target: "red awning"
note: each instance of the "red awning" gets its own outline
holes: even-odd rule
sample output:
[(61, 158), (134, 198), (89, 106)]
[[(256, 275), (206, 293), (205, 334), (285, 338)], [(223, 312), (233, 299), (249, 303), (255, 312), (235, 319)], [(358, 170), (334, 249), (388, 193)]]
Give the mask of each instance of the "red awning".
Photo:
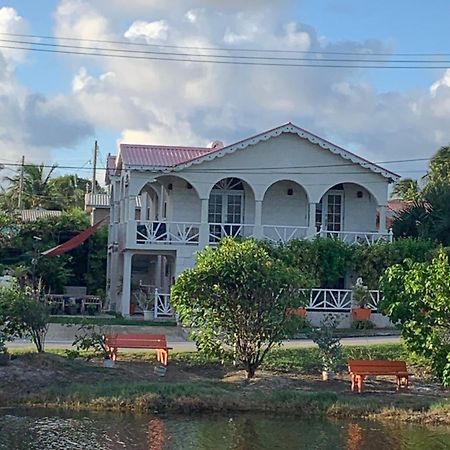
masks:
[(95, 233), (97, 229), (103, 221), (102, 220), (91, 226), (69, 240), (57, 246), (45, 251), (40, 254), (46, 256), (57, 256), (61, 254), (65, 253), (77, 247), (87, 240), (91, 235)]

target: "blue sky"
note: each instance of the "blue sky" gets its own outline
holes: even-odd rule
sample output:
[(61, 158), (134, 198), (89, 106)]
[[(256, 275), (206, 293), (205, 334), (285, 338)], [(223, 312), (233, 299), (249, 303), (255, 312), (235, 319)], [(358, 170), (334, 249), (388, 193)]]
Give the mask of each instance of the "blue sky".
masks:
[[(93, 143), (98, 138), (102, 158), (116, 151), (117, 142), (123, 139), (154, 143), (202, 145), (218, 137), (227, 143), (289, 120), (375, 161), (428, 157), (441, 145), (447, 145), (450, 140), (446, 115), (450, 96), (444, 70), (390, 70), (317, 72), (317, 76), (289, 69), (260, 69), (251, 73), (240, 68), (238, 76), (219, 69), (194, 69), (173, 63), (145, 65), (135, 62), (102, 60), (28, 52), (24, 60), (14, 65), (11, 84), (27, 91), (31, 99), (40, 98), (34, 107), (30, 120), (28, 106), (16, 105), (26, 119), (23, 126), (14, 124), (16, 134), (25, 136), (15, 140), (8, 158), (18, 158), (24, 153), (29, 161), (56, 162), (60, 165), (84, 166), (80, 174), (88, 174)], [(295, 40), (329, 48), (352, 48), (374, 44), (394, 53), (450, 52), (448, 25), (450, 18), (450, 2), (443, 0), (430, 2), (393, 1), (364, 2), (353, 0), (280, 0), (285, 9), (268, 0), (250, 1), (248, 6), (236, 1), (174, 0), (170, 7), (163, 0), (130, 0), (126, 2), (115, 0), (53, 0), (35, 1), (11, 0), (3, 5), (12, 8), (24, 19), (29, 34), (78, 37), (80, 32), (92, 39), (112, 36), (120, 40), (128, 29), (134, 31), (136, 40), (152, 43), (179, 44), (193, 39), (210, 45), (229, 46), (227, 36), (235, 35), (238, 47), (280, 48)], [(34, 117), (49, 108), (59, 121), (36, 137), (28, 124), (45, 123), (45, 117)], [(405, 175), (414, 175), (416, 170), (424, 170), (426, 163), (412, 163), (387, 166)], [(135, 71), (143, 71), (143, 81), (141, 86)], [(431, 96), (430, 89), (434, 82), (438, 87)], [(139, 27), (136, 20), (148, 24), (147, 28)], [(186, 18), (190, 12), (196, 17), (189, 22)], [(73, 90), (74, 80), (78, 80), (79, 89)], [(295, 22), (295, 27), (290, 29), (287, 24)], [(283, 88), (278, 90), (276, 77)], [(261, 101), (268, 93), (270, 100)]]

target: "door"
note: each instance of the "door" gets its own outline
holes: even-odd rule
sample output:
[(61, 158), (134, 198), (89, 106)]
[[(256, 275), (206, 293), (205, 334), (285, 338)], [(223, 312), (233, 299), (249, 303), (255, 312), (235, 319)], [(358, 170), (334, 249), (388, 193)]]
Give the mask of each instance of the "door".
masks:
[(328, 192), (322, 199), (316, 208), (316, 226), (318, 231), (322, 225), (326, 231), (333, 231), (338, 232), (342, 230), (343, 226), (343, 192)]
[(212, 241), (216, 242), (225, 236), (235, 236), (240, 234), (241, 225), (243, 217), (243, 193), (221, 191), (211, 193), (209, 201), (208, 220), (210, 224), (210, 236)]
[(343, 194), (340, 192), (332, 192), (327, 194), (326, 199), (326, 214), (325, 223), (327, 231), (337, 231), (337, 232), (342, 230), (343, 214)]

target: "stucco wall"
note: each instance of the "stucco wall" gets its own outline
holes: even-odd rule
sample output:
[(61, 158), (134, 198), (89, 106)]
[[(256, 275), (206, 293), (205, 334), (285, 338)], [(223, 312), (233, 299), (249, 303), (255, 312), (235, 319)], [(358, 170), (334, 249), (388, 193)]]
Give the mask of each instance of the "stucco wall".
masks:
[[(373, 196), (365, 189), (353, 184), (344, 184), (344, 206), (343, 229), (347, 231), (376, 231), (376, 217), (377, 203)], [(362, 197), (358, 198), (358, 192), (362, 192)]]
[[(302, 187), (295, 183), (290, 181), (280, 181), (271, 186), (266, 192), (263, 200), (262, 213), (262, 224), (271, 225), (307, 225), (308, 207), (308, 203), (305, 191)], [(288, 189), (292, 189), (292, 195), (288, 195)]]

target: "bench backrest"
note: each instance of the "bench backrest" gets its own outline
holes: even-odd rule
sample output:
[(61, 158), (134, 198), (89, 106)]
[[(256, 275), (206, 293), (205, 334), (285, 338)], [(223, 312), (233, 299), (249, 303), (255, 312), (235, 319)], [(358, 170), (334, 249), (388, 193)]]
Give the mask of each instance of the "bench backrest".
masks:
[(390, 360), (348, 360), (348, 366), (349, 372), (354, 373), (365, 374), (384, 374), (386, 375), (400, 373), (407, 373), (406, 361)]
[(121, 334), (117, 333), (118, 334), (110, 334), (105, 336), (105, 341), (108, 346), (113, 347), (138, 348), (167, 348), (167, 343), (165, 335), (154, 335), (142, 333)]

